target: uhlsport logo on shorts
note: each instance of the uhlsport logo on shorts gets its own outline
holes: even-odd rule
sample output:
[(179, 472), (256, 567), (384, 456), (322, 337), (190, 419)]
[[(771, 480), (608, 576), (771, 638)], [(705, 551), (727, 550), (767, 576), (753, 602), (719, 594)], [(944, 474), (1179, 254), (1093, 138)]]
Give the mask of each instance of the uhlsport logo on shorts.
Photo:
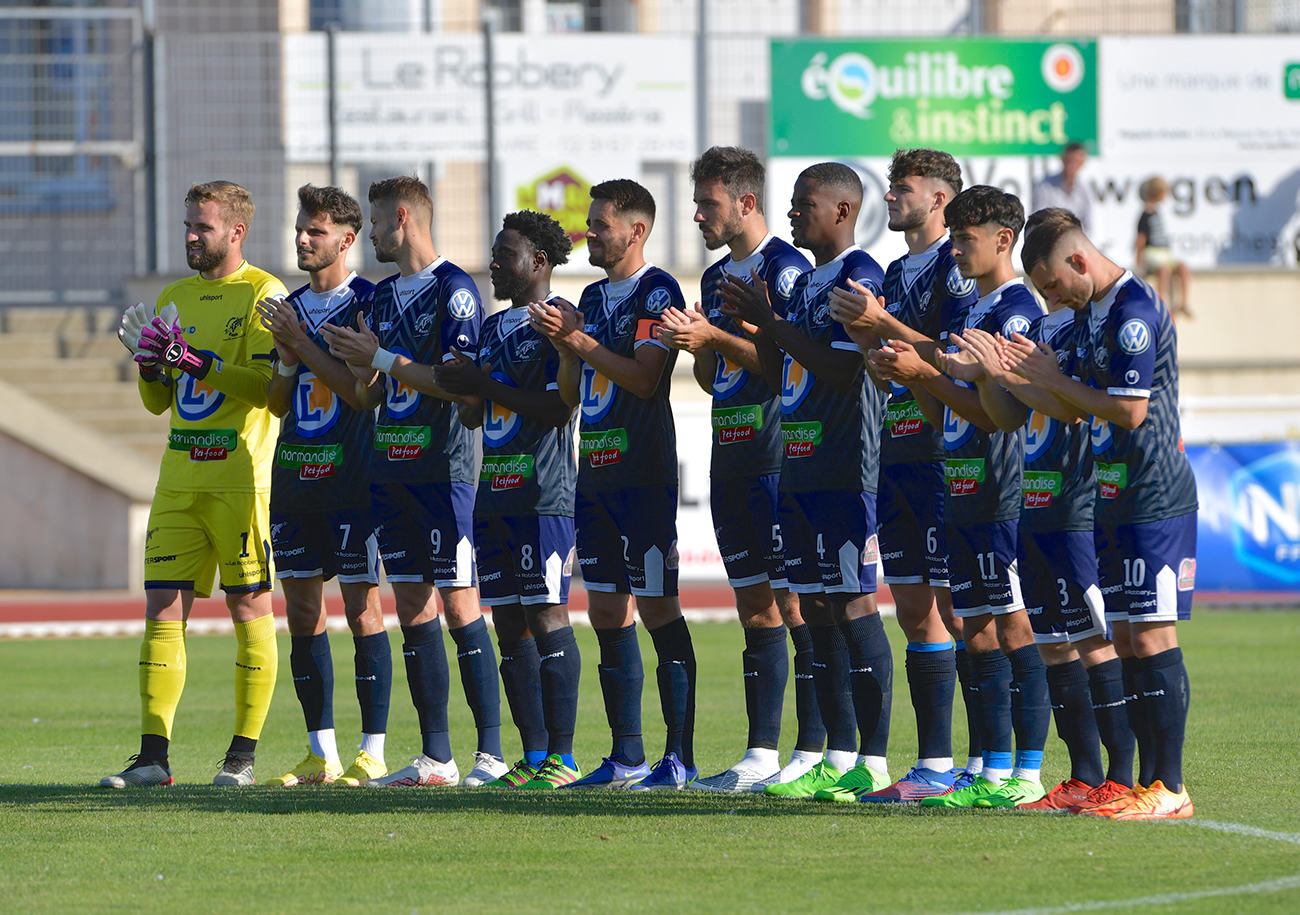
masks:
[(618, 389), (617, 385), (590, 366), (584, 363), (582, 367), (581, 396), (582, 417), (589, 422), (598, 422), (608, 415), (615, 401)]
[(712, 388), (714, 397), (724, 399), (730, 396), (743, 387), (748, 379), (749, 375), (748, 371), (725, 357), (720, 357), (718, 361), (715, 377)]
[(1033, 410), (1030, 414), (1026, 427), (1025, 463), (1029, 464), (1041, 458), (1048, 450), (1055, 436), (1057, 425), (1056, 420), (1039, 411)]
[[(484, 445), (493, 448), (499, 448), (509, 443), (518, 432), (522, 424), (522, 417), (506, 407), (489, 400), (485, 405), (483, 432)], [(493, 372), (491, 378), (511, 387), (517, 387), (507, 376), (499, 372)]]
[(802, 405), (809, 393), (815, 380), (815, 376), (789, 355), (785, 354), (783, 364), (783, 372), (781, 396), (781, 408), (783, 414), (792, 414)]
[[(199, 421), (212, 416), (221, 406), (224, 401), (224, 394), (204, 382), (188, 374), (182, 374), (175, 400), (177, 411), (183, 419), (190, 421)], [(209, 351), (203, 351), (215, 358), (216, 354)]]
[[(384, 381), (387, 413), (390, 417), (396, 419), (406, 418), (415, 412), (419, 407), (422, 395), (414, 389), (407, 386), (391, 376), (385, 374)], [(403, 347), (393, 347), (392, 352), (412, 360), (414, 356)]]
[(1287, 584), (1300, 583), (1300, 453), (1289, 450), (1270, 455), (1246, 465), (1233, 473), (1228, 480), (1229, 501), (1232, 508), (1232, 536), (1234, 557), (1245, 566)]
[(329, 387), (309, 370), (304, 369), (299, 372), (294, 397), (294, 406), (297, 432), (302, 436), (310, 438), (324, 435), (334, 427), (340, 415), (340, 401)]

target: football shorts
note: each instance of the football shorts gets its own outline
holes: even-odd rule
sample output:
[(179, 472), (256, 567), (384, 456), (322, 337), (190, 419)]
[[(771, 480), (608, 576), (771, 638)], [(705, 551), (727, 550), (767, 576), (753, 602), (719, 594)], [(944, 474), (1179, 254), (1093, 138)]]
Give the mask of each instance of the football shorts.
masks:
[(717, 543), (731, 587), (740, 588), (768, 582), (775, 588), (789, 587), (785, 578), (783, 540), (778, 517), (778, 503), (790, 496), (778, 492), (779, 473), (754, 478), (711, 481), (711, 511)]
[(854, 597), (877, 592), (878, 539), (876, 531), (876, 497), (874, 493), (851, 491), (789, 492), (779, 506), (781, 530), (785, 539), (786, 575), (790, 590), (795, 593), (824, 593)]
[(327, 581), (337, 576), (341, 583), (361, 583), (378, 584), (378, 546), (368, 508), (352, 508), (316, 513), (292, 512), (271, 512), (271, 539), (277, 579), (320, 577)]
[(426, 582), (438, 587), (457, 588), (474, 587), (473, 509), (475, 493), (474, 484), (449, 482), (371, 484), (371, 513), (387, 580), (391, 582)]
[(946, 487), (943, 462), (884, 464), (880, 469), (877, 503), (879, 540), (885, 584), (928, 584), (935, 587), (945, 587), (949, 585), (944, 510)]
[(1102, 525), (1098, 526), (1096, 543), (1101, 586), (1105, 601), (1107, 620), (1137, 622), (1168, 622), (1190, 619), (1195, 581), (1197, 534), (1197, 512), (1192, 512), (1169, 519), (1132, 525)]
[(1020, 530), (1017, 562), (1023, 598), (1037, 644), (1049, 644), (1079, 641), (1099, 635), (1110, 637), (1099, 583), (1093, 531), (1028, 531)]
[(269, 492), (180, 492), (160, 489), (156, 492), (149, 517), (145, 547), (145, 588), (193, 591), (198, 598), (210, 597), (213, 583), (219, 572), (220, 588), (227, 593), (246, 593), (269, 590), (272, 586), (269, 509)]
[(652, 597), (677, 596), (679, 563), (676, 526), (677, 487), (651, 486), (599, 492), (576, 491), (575, 500), (576, 550), (585, 588), (590, 591)]
[(967, 525), (947, 525), (948, 564), (954, 617), (961, 618), (987, 614), (1004, 615), (1024, 608), (1017, 565), (1017, 519), (1007, 521)]
[(572, 518), (560, 516), (521, 515), (513, 516), (476, 518), (474, 530), (480, 597), (480, 603), (486, 606), (567, 604), (574, 556), (575, 526)]

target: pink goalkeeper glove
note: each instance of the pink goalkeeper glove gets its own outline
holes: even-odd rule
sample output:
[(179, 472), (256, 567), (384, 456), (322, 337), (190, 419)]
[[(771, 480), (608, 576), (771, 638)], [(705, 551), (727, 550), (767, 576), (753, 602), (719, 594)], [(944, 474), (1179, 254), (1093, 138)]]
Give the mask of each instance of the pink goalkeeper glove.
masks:
[(138, 363), (153, 360), (167, 366), (178, 368), (198, 379), (203, 379), (211, 369), (213, 357), (189, 346), (183, 338), (179, 323), (174, 323), (170, 326), (159, 317), (154, 317), (150, 325), (144, 327), (140, 334), (139, 347), (146, 352), (134, 357)]

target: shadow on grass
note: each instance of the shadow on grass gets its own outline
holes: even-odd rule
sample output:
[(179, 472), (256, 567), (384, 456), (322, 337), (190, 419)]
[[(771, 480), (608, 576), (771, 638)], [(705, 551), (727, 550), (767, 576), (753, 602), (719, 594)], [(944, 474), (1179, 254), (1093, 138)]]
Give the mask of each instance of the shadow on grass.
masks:
[[(973, 813), (896, 805), (822, 803), (747, 795), (715, 795), (698, 792), (569, 791), (527, 793), (492, 789), (366, 789), (335, 787), (255, 788), (234, 789), (203, 786), (174, 786), (162, 789), (128, 789), (120, 791), (84, 786), (0, 785), (0, 809), (42, 808), (42, 813), (108, 811), (158, 811), (177, 810), (268, 815), (297, 815), (308, 813), (359, 815), (398, 813), (438, 813), (570, 817), (614, 816), (641, 817), (730, 815), (752, 817), (859, 815), (878, 817), (903, 816), (947, 816)], [(1007, 813), (1003, 811), (980, 811), (981, 815)]]

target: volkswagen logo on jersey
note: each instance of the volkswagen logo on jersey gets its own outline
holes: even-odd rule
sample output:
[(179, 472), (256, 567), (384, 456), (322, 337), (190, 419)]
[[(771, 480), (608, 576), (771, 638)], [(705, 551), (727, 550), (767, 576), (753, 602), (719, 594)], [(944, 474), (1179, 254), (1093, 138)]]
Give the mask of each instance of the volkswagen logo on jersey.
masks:
[(658, 287), (649, 293), (646, 300), (646, 310), (657, 315), (662, 313), (671, 303), (671, 295), (668, 289), (662, 287)]
[(949, 271), (946, 278), (946, 287), (949, 295), (955, 298), (965, 298), (975, 293), (977, 287), (975, 279), (963, 277), (958, 267), (954, 265)]
[(715, 378), (713, 382), (713, 396), (718, 399), (726, 399), (741, 389), (746, 383), (749, 377), (748, 370), (723, 357), (718, 360)]
[(323, 435), (333, 428), (340, 416), (340, 402), (332, 390), (309, 370), (302, 369), (299, 373), (294, 394), (294, 406), (297, 433), (308, 438)]
[(453, 294), (448, 304), (448, 312), (455, 320), (466, 321), (473, 317), (477, 307), (477, 303), (473, 294), (468, 289), (460, 289)]
[(945, 450), (952, 451), (959, 449), (969, 441), (975, 432), (975, 427), (959, 415), (952, 411), (951, 408), (945, 407), (944, 414), (944, 427), (943, 431)]
[(816, 377), (789, 355), (785, 353), (783, 365), (781, 399), (781, 409), (783, 414), (792, 414), (800, 407), (810, 392)]
[(582, 367), (581, 398), (582, 417), (589, 422), (599, 422), (611, 411), (618, 389), (617, 385), (601, 374), (593, 367), (584, 363)]
[(1022, 315), (1015, 314), (1008, 318), (1004, 323), (1001, 333), (1004, 339), (1010, 340), (1013, 334), (1018, 333), (1022, 335), (1027, 334), (1030, 328), (1030, 320)]
[(1129, 355), (1137, 355), (1147, 350), (1151, 343), (1151, 333), (1147, 324), (1139, 319), (1131, 319), (1122, 325), (1117, 336), (1118, 345), (1123, 352)]
[(1058, 422), (1050, 416), (1035, 410), (1031, 411), (1026, 426), (1025, 463), (1029, 464), (1037, 460), (1047, 452), (1054, 438)]
[[(514, 438), (522, 424), (522, 417), (509, 409), (492, 401), (486, 401), (483, 428), (483, 440), (486, 447), (496, 448), (504, 446)], [(518, 387), (507, 376), (499, 372), (493, 372), (490, 377), (510, 387)]]
[[(396, 419), (406, 418), (415, 412), (419, 406), (422, 395), (417, 391), (407, 386), (391, 376), (386, 375), (384, 379), (386, 407), (389, 417)], [(394, 347), (391, 351), (409, 359), (413, 359), (412, 353), (401, 347)]]
[[(190, 421), (203, 420), (215, 413), (224, 401), (224, 394), (204, 382), (199, 380), (188, 374), (182, 374), (176, 396), (176, 408), (182, 419)], [(215, 358), (216, 354), (209, 351), (203, 351)]]
[(775, 286), (775, 291), (778, 297), (787, 301), (791, 296), (795, 282), (803, 272), (797, 267), (791, 266), (784, 269), (778, 276)]

